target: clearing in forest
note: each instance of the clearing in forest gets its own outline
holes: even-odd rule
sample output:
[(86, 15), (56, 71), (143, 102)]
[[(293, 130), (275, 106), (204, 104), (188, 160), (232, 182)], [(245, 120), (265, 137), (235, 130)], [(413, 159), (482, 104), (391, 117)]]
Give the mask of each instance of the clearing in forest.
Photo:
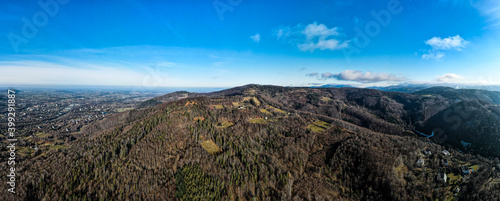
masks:
[(227, 128), (233, 125), (235, 124), (233, 123), (232, 122), (225, 119), (224, 119), (216, 126), (219, 128)]
[(218, 146), (211, 140), (204, 140), (204, 141), (199, 144), (205, 149), (205, 150), (211, 154), (213, 154), (223, 151), (218, 147), (220, 146)]
[(269, 106), (269, 105), (265, 108), (272, 112), (277, 113), (279, 113), (285, 115), (288, 113), (280, 109), (276, 108), (272, 106)]
[(319, 133), (324, 131), (329, 128), (331, 124), (323, 121), (317, 120), (312, 124), (306, 127), (309, 129), (313, 132), (315, 133)]
[(245, 103), (246, 102), (253, 104), (253, 105), (258, 107), (259, 105), (260, 107), (261, 103), (256, 97), (244, 97), (243, 101), (241, 101)]
[(260, 109), (260, 112), (267, 115), (272, 115), (272, 113), (265, 109)]
[(320, 99), (324, 102), (328, 102), (332, 100), (331, 98), (327, 97), (323, 97)]
[(265, 124), (268, 122), (263, 118), (252, 118), (248, 121), (251, 123)]
[(216, 105), (210, 105), (210, 108), (213, 109), (224, 109), (224, 106), (220, 104)]

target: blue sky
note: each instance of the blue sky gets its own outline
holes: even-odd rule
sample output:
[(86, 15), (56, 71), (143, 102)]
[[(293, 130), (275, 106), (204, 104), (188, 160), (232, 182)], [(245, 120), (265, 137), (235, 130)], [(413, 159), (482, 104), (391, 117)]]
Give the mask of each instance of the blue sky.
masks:
[(500, 4), (493, 0), (380, 0), (283, 1), (239, 0), (191, 1), (138, 1), (134, 0), (114, 1), (43, 0), (39, 1), (3, 1), (0, 10), (0, 72), (0, 85), (28, 85), (111, 85), (134, 86), (209, 87), (229, 87), (252, 83), (291, 86), (308, 86), (334, 83), (361, 86), (380, 86), (405, 83), (435, 83), (500, 84)]

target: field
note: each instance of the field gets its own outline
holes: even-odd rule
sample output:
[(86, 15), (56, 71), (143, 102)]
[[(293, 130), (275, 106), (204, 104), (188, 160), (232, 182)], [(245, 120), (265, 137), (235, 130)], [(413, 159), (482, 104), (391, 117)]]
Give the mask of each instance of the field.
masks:
[(47, 133), (40, 132), (40, 133), (35, 134), (35, 136), (40, 137), (47, 137), (51, 135)]
[(24, 156), (28, 155), (32, 153), (32, 149), (28, 147), (18, 147), (17, 149), (17, 153)]
[(241, 102), (248, 102), (258, 107), (259, 105), (260, 107), (261, 103), (256, 97), (244, 97), (243, 101)]
[(260, 113), (261, 112), (267, 115), (272, 115), (272, 113), (265, 109), (260, 109)]
[(315, 133), (319, 133), (324, 131), (329, 128), (331, 124), (329, 124), (329, 123), (318, 120), (316, 121), (312, 124), (306, 127), (309, 129), (313, 132)]
[(211, 154), (214, 154), (219, 152), (222, 151), (212, 140), (206, 140), (199, 144), (205, 149), (205, 150)]
[(267, 122), (265, 119), (261, 118), (253, 118), (248, 121), (251, 123), (253, 123), (266, 124)]
[(119, 108), (115, 110), (118, 112), (122, 112), (134, 109), (132, 108)]
[(451, 173), (449, 174), (447, 174), (447, 176), (451, 184), (453, 184), (457, 182), (460, 182), (461, 181), (461, 177), (460, 175), (456, 175)]
[(267, 109), (271, 111), (271, 112), (278, 113), (286, 115), (288, 113), (284, 111), (279, 109), (272, 106), (267, 106)]
[(320, 99), (324, 102), (328, 102), (332, 100), (331, 98), (327, 97), (323, 97)]
[(227, 128), (235, 124), (227, 120), (224, 120), (216, 127), (221, 128)]
[(223, 105), (219, 104), (217, 105), (210, 105), (211, 108), (216, 109), (224, 109)]

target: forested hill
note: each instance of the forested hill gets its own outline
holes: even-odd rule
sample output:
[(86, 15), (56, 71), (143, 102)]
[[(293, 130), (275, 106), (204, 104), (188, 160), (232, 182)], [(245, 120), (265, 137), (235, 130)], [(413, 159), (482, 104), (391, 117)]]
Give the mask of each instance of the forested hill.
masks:
[[(436, 199), (487, 200), (498, 200), (500, 195), (500, 173), (495, 167), (500, 161), (496, 158), (489, 159), (479, 155), (463, 154), (459, 150), (416, 135), (416, 129), (426, 132), (428, 121), (447, 108), (465, 101), (475, 107), (493, 107), (492, 103), (482, 100), (455, 100), (436, 94), (414, 94), (394, 93), (350, 88), (338, 89), (319, 89), (249, 85), (242, 87), (206, 94), (191, 94), (184, 92), (165, 95), (148, 102), (143, 108), (120, 113), (87, 127), (75, 136), (76, 140), (67, 142), (69, 148), (48, 150), (42, 154), (35, 153), (19, 159), (18, 194), (0, 193), (0, 200), (284, 200), (432, 200)], [(460, 168), (465, 166), (475, 169), (471, 175), (464, 175)], [(445, 182), (439, 178), (443, 173), (449, 175)], [(6, 161), (1, 161), (0, 168), (7, 168)], [(451, 154), (442, 154), (445, 149)]]
[(431, 139), (437, 142), (452, 146), (464, 152), (479, 154), (488, 157), (500, 157), (500, 92), (470, 89), (463, 89), (459, 90), (447, 87), (434, 87), (413, 93), (387, 92), (371, 89), (349, 88), (305, 88), (253, 85), (244, 86), (206, 94), (201, 94), (182, 92), (178, 92), (161, 96), (146, 102), (143, 106), (150, 106), (187, 97), (199, 97), (203, 96), (215, 98), (220, 97), (245, 96), (251, 95), (277, 106), (278, 108), (300, 112), (321, 115), (338, 120), (342, 120), (378, 132), (402, 136), (422, 136), (417, 133), (424, 133), (428, 135), (435, 134)]

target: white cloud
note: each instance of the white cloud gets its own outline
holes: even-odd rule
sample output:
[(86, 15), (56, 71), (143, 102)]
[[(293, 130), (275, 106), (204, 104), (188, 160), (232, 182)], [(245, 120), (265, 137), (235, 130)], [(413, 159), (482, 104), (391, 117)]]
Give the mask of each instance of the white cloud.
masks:
[(337, 32), (338, 27), (331, 28), (325, 27), (327, 26), (323, 24), (319, 24), (318, 26), (317, 22), (314, 22), (314, 23), (307, 25), (305, 29), (301, 32), (306, 36), (307, 41), (313, 39), (317, 37), (321, 39), (324, 39), (330, 36), (338, 36), (339, 34), (339, 32)]
[(448, 73), (441, 76), (438, 76), (436, 79), (436, 81), (441, 82), (445, 82), (445, 83), (449, 82), (453, 82), (460, 81), (466, 78), (463, 78), (465, 77), (456, 74), (450, 73)]
[(465, 40), (461, 37), (458, 35), (454, 36), (452, 36), (445, 38), (438, 37), (434, 37), (424, 42), (428, 45), (433, 49), (427, 50), (427, 53), (422, 55), (423, 60), (424, 59), (432, 59), (439, 60), (445, 56), (445, 53), (442, 51), (450, 50), (454, 50), (461, 51), (469, 42)]
[(356, 70), (346, 70), (339, 73), (335, 73), (335, 74), (329, 72), (323, 73), (320, 75), (317, 73), (311, 73), (306, 75), (306, 76), (315, 77), (322, 80), (330, 79), (334, 79), (342, 81), (351, 81), (363, 83), (371, 83), (389, 81), (404, 81), (407, 79), (403, 77), (394, 76), (396, 75), (386, 73), (382, 73), (364, 72)]
[(258, 32), (257, 34), (250, 36), (250, 37), (253, 41), (258, 43), (259, 41), (260, 43), (261, 36)]
[(434, 37), (424, 42), (426, 43), (426, 44), (431, 46), (434, 50), (445, 50), (454, 49), (459, 51), (463, 49), (468, 42), (458, 35), (454, 36), (451, 36), (443, 39), (439, 37)]
[(275, 31), (275, 34), (278, 40), (284, 39), (288, 38), (288, 37), (290, 34), (292, 32), (290, 27), (283, 27), (279, 28), (279, 29)]
[(424, 59), (433, 59), (438, 60), (445, 56), (444, 53), (437, 51), (429, 51), (428, 54), (423, 54), (422, 57)]
[(347, 47), (349, 41), (345, 41), (341, 43), (340, 42), (340, 41), (334, 39), (331, 39), (327, 40), (320, 40), (316, 43), (312, 42), (301, 44), (298, 45), (300, 51), (309, 51), (313, 52), (315, 49), (326, 50), (326, 49), (333, 50), (342, 49)]
[(293, 27), (283, 27), (279, 29), (275, 32), (276, 37), (280, 40), (293, 44), (297, 45), (298, 49), (302, 51), (308, 51), (312, 52), (317, 49), (322, 50), (336, 50), (340, 49), (347, 48), (348, 44), (351, 41), (345, 40), (343, 41), (338, 38), (342, 35), (338, 30), (338, 27), (328, 28), (326, 25), (315, 22), (306, 26), (299, 24)]

